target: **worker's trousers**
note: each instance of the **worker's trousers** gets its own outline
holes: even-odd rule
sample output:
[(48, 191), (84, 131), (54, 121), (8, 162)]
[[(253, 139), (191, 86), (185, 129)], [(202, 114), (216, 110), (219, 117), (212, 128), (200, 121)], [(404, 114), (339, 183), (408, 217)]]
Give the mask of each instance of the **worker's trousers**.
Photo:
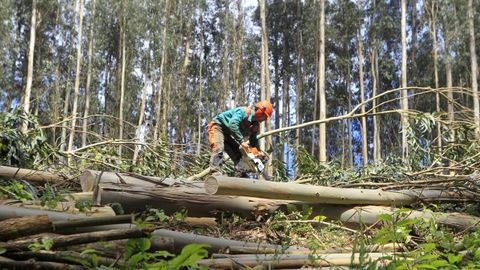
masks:
[(225, 151), (231, 158), (235, 165), (240, 161), (242, 156), (239, 148), (240, 146), (238, 142), (233, 139), (229, 132), (216, 123), (212, 121), (208, 127), (208, 138), (209, 142), (212, 152), (210, 160), (210, 167), (213, 172), (220, 172), (223, 162), (223, 152)]

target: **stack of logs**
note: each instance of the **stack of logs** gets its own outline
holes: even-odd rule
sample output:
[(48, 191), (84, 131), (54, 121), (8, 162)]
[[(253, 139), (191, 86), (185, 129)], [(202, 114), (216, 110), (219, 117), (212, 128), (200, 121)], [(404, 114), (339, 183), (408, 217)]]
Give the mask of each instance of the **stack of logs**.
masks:
[[(464, 200), (475, 200), (475, 194), (451, 192), (440, 189), (417, 189), (386, 191), (375, 189), (334, 188), (290, 183), (282, 183), (216, 176), (209, 176), (205, 182), (143, 176), (131, 174), (85, 170), (79, 178), (82, 192), (72, 195), (76, 199), (90, 199), (100, 208), (116, 203), (120, 204), (127, 215), (112, 216), (113, 212), (101, 212), (108, 217), (86, 215), (82, 213), (68, 213), (26, 208), (25, 204), (21, 207), (4, 205), (0, 207), (0, 235), (1, 266), (19, 269), (85, 269), (75, 258), (89, 259), (88, 255), (82, 255), (79, 251), (87, 245), (99, 248), (98, 241), (111, 241), (117, 248), (109, 256), (99, 257), (99, 263), (106, 265), (122, 265), (121, 246), (125, 239), (147, 237), (152, 239), (152, 250), (165, 250), (176, 252), (189, 243), (209, 244), (210, 258), (198, 261), (200, 265), (218, 269), (228, 269), (238, 267), (263, 267), (298, 268), (305, 265), (314, 266), (348, 266), (359, 262), (358, 254), (352, 254), (350, 249), (314, 251), (294, 246), (288, 248), (264, 243), (257, 243), (210, 237), (162, 229), (137, 228), (132, 224), (133, 216), (129, 214), (143, 212), (147, 207), (160, 208), (168, 215), (186, 207), (189, 218), (216, 217), (219, 212), (231, 212), (248, 218), (285, 209), (288, 204), (312, 206), (313, 215), (321, 215), (333, 220), (337, 220), (352, 228), (360, 224), (375, 225), (379, 214), (393, 214), (398, 206), (403, 207), (426, 201), (442, 202)], [(435, 219), (438, 224), (461, 230), (477, 229), (480, 221), (478, 217), (457, 213), (435, 213), (410, 210), (406, 218), (416, 218)], [(64, 182), (66, 177), (50, 173), (0, 166), (0, 178), (27, 180), (33, 182)], [(368, 247), (368, 259), (377, 260), (393, 251), (391, 247)], [(47, 239), (51, 239), (50, 251), (32, 251), (30, 247), (35, 243), (44, 243)]]

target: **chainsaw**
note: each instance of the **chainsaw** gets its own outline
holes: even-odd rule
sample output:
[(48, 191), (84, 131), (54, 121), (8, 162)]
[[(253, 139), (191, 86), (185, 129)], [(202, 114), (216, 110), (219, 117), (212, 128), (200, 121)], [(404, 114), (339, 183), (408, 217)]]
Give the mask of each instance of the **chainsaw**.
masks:
[(266, 180), (271, 180), (271, 178), (267, 172), (264, 164), (268, 161), (268, 157), (263, 151), (259, 151), (256, 147), (244, 147), (240, 146), (240, 151), (242, 154), (242, 162), (246, 165), (246, 169), (253, 172), (257, 174), (257, 179), (261, 179), (260, 174)]

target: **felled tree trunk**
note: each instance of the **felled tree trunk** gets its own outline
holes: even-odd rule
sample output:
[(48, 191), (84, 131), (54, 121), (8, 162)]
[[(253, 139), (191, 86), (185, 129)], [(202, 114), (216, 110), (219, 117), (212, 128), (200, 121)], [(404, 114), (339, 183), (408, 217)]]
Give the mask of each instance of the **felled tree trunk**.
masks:
[(480, 227), (480, 218), (478, 217), (457, 213), (437, 213), (412, 210), (404, 212), (400, 215), (395, 213), (396, 208), (383, 206), (358, 206), (356, 207), (340, 205), (315, 205), (313, 208), (313, 215), (323, 215), (330, 219), (342, 221), (348, 225), (355, 226), (360, 225), (358, 224), (372, 225), (378, 222), (378, 216), (384, 214), (393, 215), (398, 220), (420, 218), (428, 220), (434, 219), (437, 224), (461, 230), (471, 229), (474, 230)]
[(0, 222), (0, 241), (4, 241), (17, 238), (23, 236), (35, 234), (44, 232), (51, 231), (52, 225), (47, 215), (39, 215), (35, 216), (29, 216), (17, 218), (9, 219)]
[(477, 200), (473, 194), (460, 194), (457, 192), (448, 192), (441, 190), (410, 190), (388, 191), (369, 189), (339, 188), (290, 183), (284, 183), (220, 176), (209, 176), (205, 182), (205, 189), (208, 194), (246, 196), (270, 199), (299, 201), (306, 202), (330, 204), (355, 205), (407, 205), (425, 200), (432, 201), (448, 201), (449, 199), (456, 201), (460, 199), (464, 200), (469, 199), (473, 201)]
[(65, 179), (64, 177), (58, 174), (42, 171), (26, 169), (19, 168), (6, 166), (0, 166), (0, 177), (10, 179), (19, 179), (31, 181), (45, 182), (54, 183), (64, 181)]
[[(105, 231), (67, 235), (63, 235), (50, 238), (53, 242), (52, 245), (52, 249), (68, 246), (101, 241), (105, 241), (121, 239), (148, 237), (153, 230), (150, 228), (138, 229), (122, 229)], [(30, 239), (0, 243), (0, 248), (4, 248), (8, 251), (24, 251), (28, 250), (30, 245), (39, 241), (41, 239), (35, 238)]]
[[(199, 265), (216, 269), (235, 269), (239, 266), (246, 267), (244, 266), (252, 267), (259, 266), (268, 267), (265, 269), (278, 268), (295, 268), (297, 269), (303, 266), (348, 266), (361, 264), (360, 254), (339, 253), (341, 254), (325, 254), (314, 256), (307, 254), (279, 254), (257, 255), (236, 256), (227, 258), (215, 259), (204, 259), (197, 262)], [(364, 254), (365, 262), (370, 260), (374, 261), (387, 255), (386, 253), (369, 253)]]
[(166, 214), (171, 214), (183, 208), (188, 210), (187, 215), (191, 217), (203, 217), (214, 216), (218, 211), (229, 212), (233, 212), (245, 216), (252, 216), (257, 212), (273, 212), (282, 206), (286, 205), (286, 201), (279, 201), (238, 196), (215, 196), (207, 194), (204, 190), (203, 182), (193, 182), (181, 186), (151, 187), (143, 187), (121, 184), (100, 184), (94, 194), (94, 203), (97, 205), (105, 205), (111, 203), (121, 203), (123, 210), (127, 213), (144, 211), (146, 206), (163, 209)]
[(135, 186), (145, 187), (166, 186), (170, 186), (176, 182), (181, 182), (181, 180), (176, 180), (168, 178), (163, 178), (130, 174), (110, 172), (104, 172), (92, 170), (85, 170), (79, 178), (82, 190), (84, 192), (94, 191), (98, 184), (103, 184), (107, 183), (114, 184), (127, 184)]

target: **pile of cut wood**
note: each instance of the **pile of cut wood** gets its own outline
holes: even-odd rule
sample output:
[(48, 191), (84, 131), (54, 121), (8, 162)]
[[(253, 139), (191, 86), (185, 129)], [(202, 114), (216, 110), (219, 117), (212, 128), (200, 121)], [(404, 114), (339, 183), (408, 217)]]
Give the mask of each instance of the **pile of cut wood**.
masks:
[[(249, 218), (284, 209), (290, 204), (311, 206), (315, 215), (322, 215), (331, 220), (337, 220), (353, 229), (361, 222), (367, 225), (377, 224), (379, 214), (394, 214), (396, 206), (404, 207), (424, 201), (435, 201), (439, 202), (465, 200), (475, 200), (475, 195), (433, 188), (384, 191), (377, 189), (334, 188), (299, 184), (262, 181), (221, 176), (207, 178), (206, 182), (143, 176), (139, 175), (85, 170), (79, 178), (82, 192), (72, 195), (73, 200), (91, 199), (95, 205), (92, 209), (97, 215), (75, 212), (62, 212), (29, 208), (27, 203), (0, 205), (0, 249), (3, 253), (0, 259), (0, 265), (17, 269), (85, 269), (76, 258), (90, 260), (91, 256), (81, 254), (81, 250), (87, 246), (103, 250), (103, 255), (98, 257), (98, 262), (105, 265), (120, 265), (124, 263), (122, 256), (122, 244), (126, 239), (149, 237), (153, 240), (151, 250), (167, 250), (175, 253), (187, 244), (200, 243), (209, 245), (210, 258), (199, 261), (200, 265), (218, 269), (261, 266), (285, 268), (298, 268), (304, 265), (317, 266), (348, 266), (359, 261), (358, 255), (352, 254), (350, 249), (338, 250), (311, 251), (305, 248), (294, 246), (288, 248), (271, 244), (224, 239), (165, 229), (139, 228), (132, 224), (133, 218), (131, 214), (141, 212), (148, 208), (161, 208), (167, 214), (171, 214), (183, 208), (187, 209), (188, 216), (194, 218), (217, 217), (219, 213), (231, 212)], [(405, 218), (435, 218), (437, 223), (461, 230), (476, 229), (480, 218), (459, 213), (435, 213), (410, 210)], [(51, 173), (0, 166), (0, 176), (9, 179), (20, 179), (35, 182), (65, 182), (65, 177)], [(376, 260), (392, 251), (392, 247), (369, 247), (368, 259)], [(120, 204), (127, 215), (116, 215), (108, 206), (114, 203)], [(106, 248), (98, 243), (99, 241), (110, 242), (115, 248)], [(63, 208), (73, 204), (66, 202)]]

